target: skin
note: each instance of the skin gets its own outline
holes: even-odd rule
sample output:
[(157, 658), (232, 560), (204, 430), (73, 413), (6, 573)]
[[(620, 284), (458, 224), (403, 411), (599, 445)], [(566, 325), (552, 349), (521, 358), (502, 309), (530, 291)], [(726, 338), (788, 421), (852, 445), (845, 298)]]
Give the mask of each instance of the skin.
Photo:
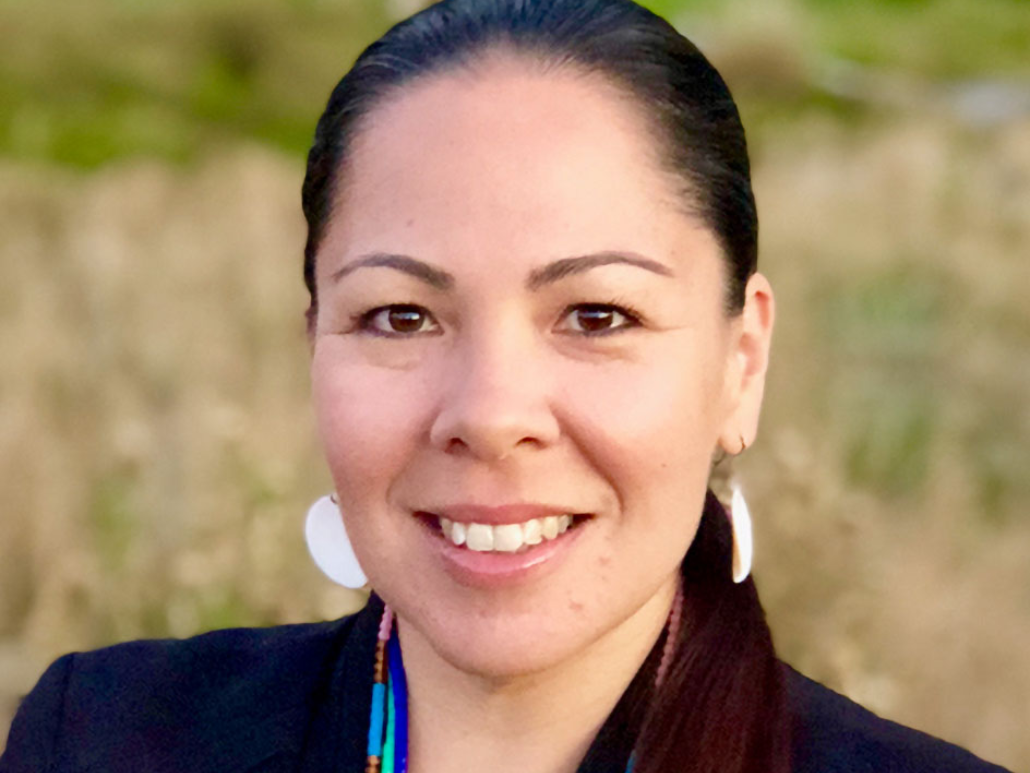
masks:
[[(597, 76), (536, 68), (501, 56), (474, 68), (419, 80), (376, 108), (358, 136), (317, 260), (318, 313), (311, 332), (313, 394), (318, 426), (348, 532), (372, 586), (397, 612), (411, 696), (412, 769), (419, 771), (470, 770), (491, 759), (491, 770), (572, 771), (661, 632), (671, 603), (677, 570), (698, 526), (712, 455), (719, 446), (733, 454), (755, 437), (773, 320), (773, 294), (762, 275), (751, 277), (744, 313), (729, 317), (723, 310), (725, 264), (713, 233), (682, 205), (680, 185), (656, 164), (653, 135), (636, 106)], [(594, 515), (557, 566), (538, 579), (490, 588), (468, 587), (444, 571), (413, 511), (437, 503), (561, 503)], [(619, 263), (598, 266), (530, 291), (525, 285), (529, 273), (555, 260), (613, 251), (644, 257), (664, 267), (665, 274)], [(391, 267), (344, 269), (373, 252), (407, 255), (453, 275), (450, 289), (438, 289)], [(421, 306), (409, 317), (379, 313), (363, 327), (355, 318), (390, 303)], [(640, 313), (636, 320), (609, 308), (591, 313), (576, 304), (628, 304)]]

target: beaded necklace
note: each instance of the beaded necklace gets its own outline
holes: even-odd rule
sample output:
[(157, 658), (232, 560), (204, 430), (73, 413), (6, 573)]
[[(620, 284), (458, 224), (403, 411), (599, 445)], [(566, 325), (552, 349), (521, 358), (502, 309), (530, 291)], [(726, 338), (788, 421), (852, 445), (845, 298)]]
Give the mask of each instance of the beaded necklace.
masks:
[[(408, 739), (407, 687), (399, 641), (394, 631), (394, 615), (389, 605), (385, 605), (379, 628), (376, 647), (372, 699), (367, 746), (366, 773), (407, 773)], [(682, 616), (682, 587), (678, 586), (666, 628), (667, 633), (662, 656), (655, 678), (655, 687), (660, 686), (667, 672), (678, 635)], [(627, 763), (626, 773), (632, 773), (637, 755), (634, 750)]]

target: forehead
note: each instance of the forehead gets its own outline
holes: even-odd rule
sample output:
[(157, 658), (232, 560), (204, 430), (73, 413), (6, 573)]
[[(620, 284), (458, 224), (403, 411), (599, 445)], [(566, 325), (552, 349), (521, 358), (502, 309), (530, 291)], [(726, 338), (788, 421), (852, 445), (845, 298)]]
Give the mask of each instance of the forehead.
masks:
[(599, 76), (572, 69), (531, 66), (515, 58), (498, 57), (475, 66), (429, 76), (401, 89), (372, 110), (353, 139), (329, 231), (346, 240), (347, 252), (388, 249), (440, 260), (449, 255), (516, 253), (537, 258), (602, 249), (657, 249), (672, 237), (669, 229), (706, 230), (684, 211), (679, 181), (661, 168), (656, 135), (642, 110), (621, 90)]

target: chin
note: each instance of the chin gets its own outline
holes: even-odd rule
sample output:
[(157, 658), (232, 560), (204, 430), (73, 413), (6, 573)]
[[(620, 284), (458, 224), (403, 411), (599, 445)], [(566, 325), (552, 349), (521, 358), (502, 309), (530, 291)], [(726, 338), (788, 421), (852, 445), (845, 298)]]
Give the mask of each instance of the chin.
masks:
[[(595, 571), (599, 551), (586, 541), (564, 562), (546, 574), (528, 581), (508, 582), (495, 587), (467, 587), (429, 560), (422, 562), (408, 550), (382, 555), (380, 561), (368, 564), (381, 570), (371, 580), (382, 598), (392, 605), (401, 623), (403, 649), (416, 656), (437, 659), (460, 671), (497, 681), (552, 670), (585, 654), (616, 631), (625, 631), (613, 640), (629, 642), (664, 620), (665, 608), (643, 616), (637, 624), (625, 625), (646, 608), (668, 575), (651, 571), (634, 573), (612, 564), (607, 574)], [(403, 563), (394, 559), (397, 554), (409, 557)], [(417, 583), (408, 581), (412, 576), (420, 578)]]
[(443, 594), (429, 604), (425, 596), (409, 599), (397, 598), (393, 605), (403, 627), (404, 649), (408, 651), (410, 634), (419, 639), (410, 643), (424, 651), (431, 649), (437, 657), (455, 669), (488, 679), (501, 680), (548, 670), (559, 665), (587, 647), (599, 633), (597, 621), (541, 608), (538, 598), (536, 604), (524, 604), (479, 598), (477, 603), (469, 603), (467, 598), (448, 598)]
[(493, 630), (481, 631), (474, 626), (466, 629), (464, 636), (455, 637), (448, 632), (433, 632), (430, 639), (438, 655), (456, 669), (489, 680), (502, 681), (545, 671), (560, 665), (586, 646), (586, 642), (572, 641), (567, 630), (564, 640), (547, 633), (536, 632), (523, 624), (514, 627), (518, 630), (508, 630), (506, 626), (495, 626)]

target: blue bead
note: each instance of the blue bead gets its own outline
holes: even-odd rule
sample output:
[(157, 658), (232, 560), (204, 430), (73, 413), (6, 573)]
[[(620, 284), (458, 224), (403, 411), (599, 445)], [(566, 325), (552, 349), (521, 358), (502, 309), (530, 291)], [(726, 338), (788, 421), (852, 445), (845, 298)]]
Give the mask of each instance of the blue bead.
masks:
[(367, 749), (367, 756), (381, 757), (382, 748), (384, 709), (385, 685), (377, 682), (373, 687), (371, 713)]

